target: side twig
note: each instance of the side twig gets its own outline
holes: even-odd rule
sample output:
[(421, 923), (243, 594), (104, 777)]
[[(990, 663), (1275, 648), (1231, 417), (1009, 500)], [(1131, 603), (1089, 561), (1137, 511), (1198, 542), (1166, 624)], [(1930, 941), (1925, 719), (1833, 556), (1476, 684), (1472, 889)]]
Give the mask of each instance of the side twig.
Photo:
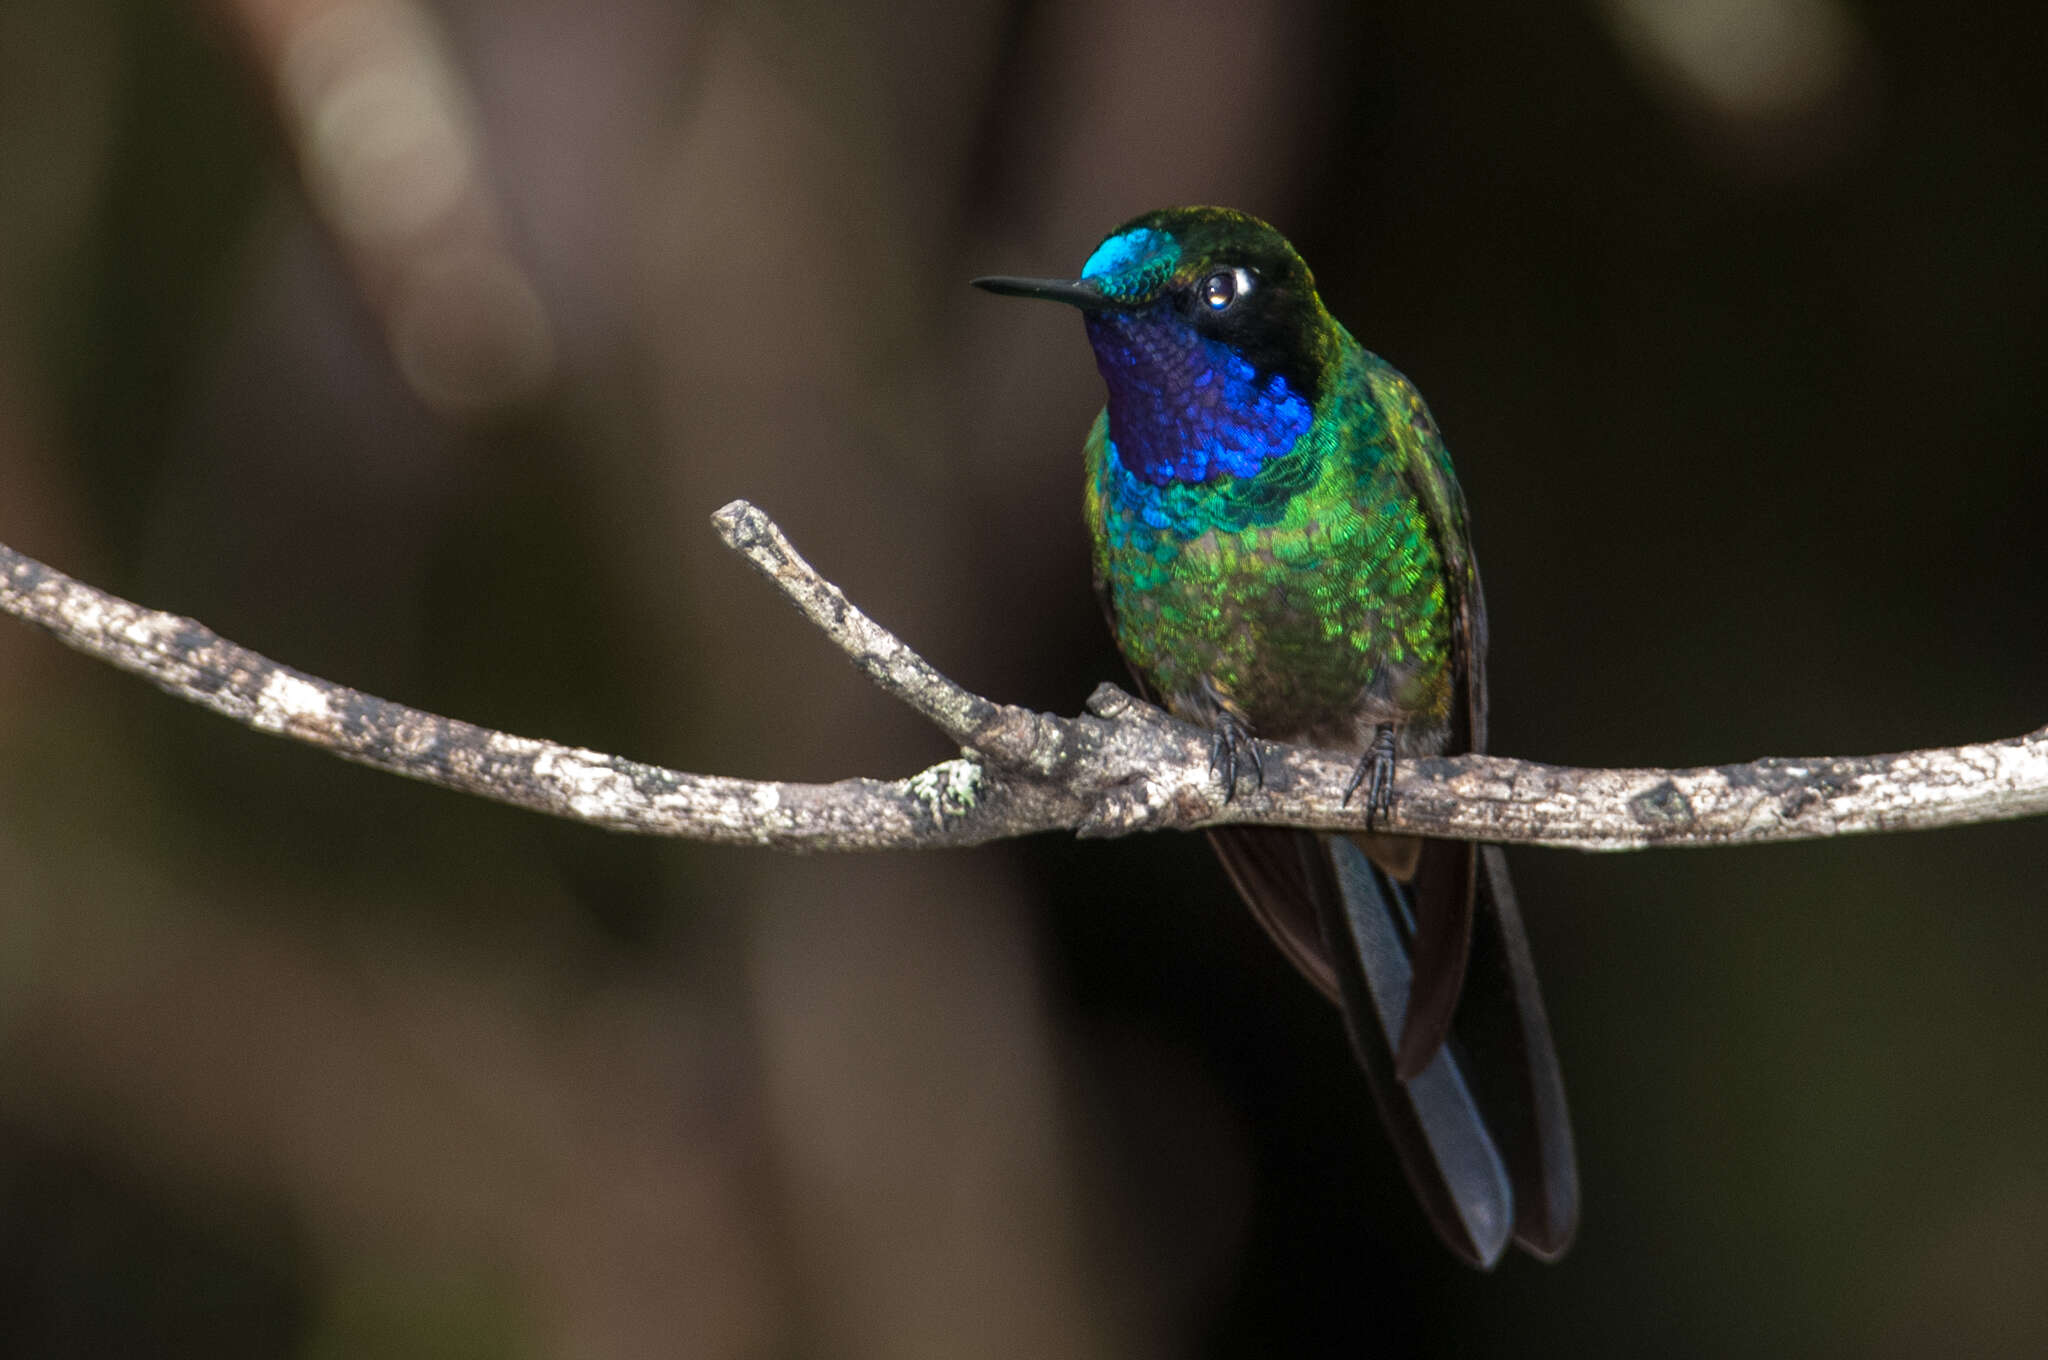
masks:
[[(998, 703), (964, 690), (863, 613), (798, 555), (777, 527), (754, 506), (737, 500), (712, 517), (718, 532), (882, 689), (916, 710), (963, 747), (962, 754), (905, 779), (799, 784), (692, 774), (492, 730), (407, 707), (290, 669), (222, 638), (195, 621), (122, 601), (0, 545), (0, 609), (48, 630), (64, 643), (255, 730), (289, 737), (361, 764), (506, 803), (619, 831), (797, 850), (844, 851), (963, 846), (1050, 830), (1098, 836), (1237, 823), (1362, 830), (1366, 811), (1340, 802), (1350, 756), (1277, 746), (1267, 758), (1265, 783), (1226, 802), (1209, 766), (1210, 735), (1104, 684), (1082, 716), (1069, 719)], [(2048, 728), (2008, 740), (1879, 756), (1768, 760), (1696, 769), (1577, 769), (1488, 756), (1403, 761), (1388, 830), (1434, 836), (1597, 849), (1756, 843), (2012, 819), (2048, 812)]]

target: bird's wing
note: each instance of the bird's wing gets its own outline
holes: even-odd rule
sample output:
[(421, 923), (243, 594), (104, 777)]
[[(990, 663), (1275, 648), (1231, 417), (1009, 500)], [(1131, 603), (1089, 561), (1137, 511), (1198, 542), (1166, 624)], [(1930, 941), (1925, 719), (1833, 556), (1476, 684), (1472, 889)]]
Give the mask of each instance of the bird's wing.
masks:
[(1448, 752), (1482, 751), (1486, 743), (1487, 699), (1485, 660), (1488, 639), (1484, 603), (1470, 541), (1466, 503), (1439, 430), (1419, 391), (1408, 379), (1375, 357), (1370, 357), (1369, 379), (1375, 401), (1386, 421), (1405, 479), (1422, 503), (1434, 536), (1452, 605), (1453, 655), (1456, 668)]
[[(1465, 504), (1433, 417), (1413, 383), (1375, 357), (1368, 360), (1368, 377), (1403, 476), (1422, 503), (1436, 542), (1451, 607), (1453, 683), (1446, 753), (1459, 753), (1483, 746), (1486, 709), (1484, 607), (1467, 533)], [(1477, 850), (1470, 843), (1435, 840), (1423, 843), (1413, 882), (1416, 917), (1413, 984), (1397, 1050), (1397, 1070), (1406, 1077), (1423, 1071), (1448, 1034), (1461, 996), (1473, 936)]]
[[(1578, 1225), (1579, 1197), (1574, 1144), (1560, 1070), (1530, 950), (1502, 850), (1495, 846), (1472, 847), (1427, 841), (1417, 884), (1419, 900), (1432, 853), (1456, 859), (1470, 880), (1455, 967), (1465, 985), (1450, 984), (1449, 1009), (1440, 1022), (1448, 1028), (1453, 1016), (1472, 1086), (1503, 1151), (1516, 1192), (1516, 1241), (1542, 1259), (1556, 1259), (1569, 1245)], [(1487, 617), (1480, 577), (1471, 549), (1465, 503), (1434, 422), (1415, 387), (1389, 367), (1374, 376), (1376, 395), (1397, 431), (1406, 429), (1408, 475), (1437, 529), (1439, 552), (1454, 599), (1454, 687), (1450, 754), (1487, 748)], [(1432, 963), (1430, 907), (1424, 905), (1418, 925), (1416, 991), (1422, 995)], [(1438, 998), (1426, 1010), (1412, 1003), (1402, 1048), (1419, 1022), (1437, 1025)]]

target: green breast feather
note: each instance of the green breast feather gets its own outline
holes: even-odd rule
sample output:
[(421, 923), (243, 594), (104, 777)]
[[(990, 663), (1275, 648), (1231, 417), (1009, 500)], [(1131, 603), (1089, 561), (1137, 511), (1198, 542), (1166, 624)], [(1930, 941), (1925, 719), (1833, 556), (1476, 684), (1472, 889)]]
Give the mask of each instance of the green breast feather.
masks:
[(1442, 728), (1450, 709), (1452, 628), (1445, 561), (1464, 569), (1464, 518), (1445, 450), (1420, 396), (1401, 374), (1352, 343), (1307, 435), (1252, 477), (1156, 487), (1127, 472), (1110, 451), (1106, 415), (1097, 419), (1086, 446), (1086, 511), (1094, 547), (1094, 572), (1125, 656), (1165, 704), (1191, 717), (1220, 702), (1268, 739), (1355, 744), (1360, 724), (1400, 717), (1423, 741)]

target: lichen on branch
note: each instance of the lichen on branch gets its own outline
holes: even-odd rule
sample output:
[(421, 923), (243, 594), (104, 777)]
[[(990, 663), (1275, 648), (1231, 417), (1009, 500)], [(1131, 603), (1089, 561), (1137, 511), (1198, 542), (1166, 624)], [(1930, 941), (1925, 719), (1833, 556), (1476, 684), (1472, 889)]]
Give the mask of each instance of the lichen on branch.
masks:
[[(399, 705), (289, 668), (222, 638), (197, 622), (119, 599), (0, 545), (0, 609), (48, 631), (64, 643), (245, 726), (308, 744), (354, 762), (503, 803), (618, 831), (793, 850), (843, 851), (953, 847), (1054, 830), (1094, 837), (1234, 823), (1363, 830), (1366, 809), (1342, 801), (1351, 756), (1296, 747), (1269, 746), (1262, 788), (1240, 784), (1230, 800), (1210, 768), (1211, 736), (1107, 684), (1071, 719), (1000, 703), (963, 689), (857, 607), (801, 557), (765, 513), (737, 500), (712, 516), (717, 531), (882, 690), (911, 707), (962, 747), (961, 755), (903, 779), (800, 784), (693, 774), (489, 729)], [(1404, 760), (1385, 830), (1434, 836), (1603, 850), (1758, 843), (2006, 820), (2048, 812), (2048, 728), (2005, 740), (1876, 756), (1767, 759), (1691, 769), (1581, 769), (1482, 755)]]

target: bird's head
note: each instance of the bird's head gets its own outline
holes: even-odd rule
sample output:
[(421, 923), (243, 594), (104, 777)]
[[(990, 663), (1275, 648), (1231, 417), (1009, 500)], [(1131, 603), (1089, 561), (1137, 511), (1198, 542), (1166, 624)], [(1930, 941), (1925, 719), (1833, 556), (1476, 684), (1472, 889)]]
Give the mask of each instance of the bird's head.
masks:
[(1306, 263), (1280, 233), (1256, 218), (1221, 207), (1185, 207), (1154, 211), (1123, 224), (1102, 241), (1075, 280), (986, 277), (973, 282), (991, 292), (1066, 302), (1081, 309), (1108, 393), (1111, 435), (1126, 466), (1151, 481), (1206, 481), (1222, 474), (1249, 476), (1268, 458), (1284, 452), (1304, 430), (1339, 352), (1341, 331), (1323, 307)]

